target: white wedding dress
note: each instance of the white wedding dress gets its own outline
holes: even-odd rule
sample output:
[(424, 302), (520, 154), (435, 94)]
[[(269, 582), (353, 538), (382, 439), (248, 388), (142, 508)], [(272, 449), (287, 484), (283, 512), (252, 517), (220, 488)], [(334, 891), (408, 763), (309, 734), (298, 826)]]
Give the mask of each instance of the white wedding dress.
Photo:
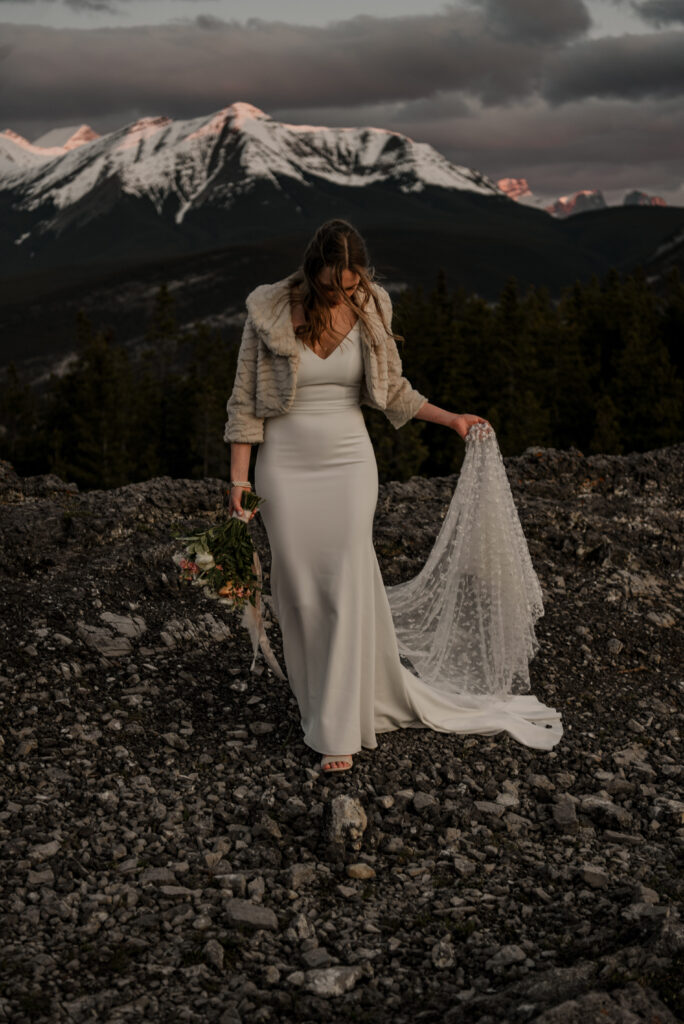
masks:
[(288, 413), (266, 419), (255, 463), (255, 492), (266, 500), (259, 508), (271, 546), (271, 605), (280, 625), (287, 679), (298, 704), (305, 743), (319, 753), (348, 754), (377, 747), (376, 734), (402, 728), (428, 728), (442, 732), (491, 735), (505, 730), (525, 746), (549, 750), (563, 733), (559, 714), (529, 694), (511, 691), (529, 689), (528, 662), (537, 649), (533, 621), (543, 613), (540, 593), (493, 431), (469, 431), (465, 459), (451, 506), (424, 568), (415, 578), (397, 586), (384, 586), (373, 544), (372, 529), (378, 494), (377, 463), (359, 401), (363, 367), (359, 322), (325, 360), (302, 342), (296, 393)]

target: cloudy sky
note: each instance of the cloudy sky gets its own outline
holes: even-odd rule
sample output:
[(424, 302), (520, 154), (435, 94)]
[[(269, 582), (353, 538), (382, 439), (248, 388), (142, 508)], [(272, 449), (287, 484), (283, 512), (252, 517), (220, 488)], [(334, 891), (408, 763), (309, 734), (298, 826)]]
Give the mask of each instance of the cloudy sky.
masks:
[(684, 0), (459, 0), (449, 3), (426, 0), (278, 0), (0, 0), (0, 129), (11, 128), (33, 141), (50, 129), (87, 123), (101, 134), (149, 114), (185, 118), (208, 114), (238, 100), (255, 104), (276, 119), (294, 123), (386, 127), (432, 144), (454, 162), (472, 167), (492, 177), (526, 177), (534, 192), (547, 199), (589, 186), (603, 189), (609, 201), (620, 201), (626, 189), (639, 188), (684, 206)]

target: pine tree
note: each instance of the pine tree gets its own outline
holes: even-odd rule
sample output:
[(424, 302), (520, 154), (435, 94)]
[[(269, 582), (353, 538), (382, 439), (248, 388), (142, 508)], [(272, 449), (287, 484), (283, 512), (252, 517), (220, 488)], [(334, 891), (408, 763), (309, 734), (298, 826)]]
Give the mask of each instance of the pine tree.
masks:
[(73, 480), (82, 488), (109, 488), (123, 485), (129, 481), (131, 461), (129, 438), (129, 405), (132, 383), (132, 376), (126, 351), (114, 344), (110, 332), (100, 331), (93, 335), (87, 332), (80, 336), (80, 349), (75, 366), (62, 378), (51, 377), (51, 399), (47, 416), (47, 425), (53, 437), (52, 470), (65, 479)]
[(184, 380), (186, 395), (184, 415), (189, 461), (189, 474), (193, 477), (225, 477), (229, 471), (223, 434), (226, 417), (225, 407), (234, 377), (237, 357), (237, 345), (226, 345), (219, 332), (199, 322), (183, 341), (190, 353), (190, 361)]
[(179, 367), (181, 334), (175, 310), (175, 303), (165, 282), (157, 290), (145, 333), (145, 347), (140, 354), (133, 412), (133, 431), (140, 444), (136, 475), (139, 480), (159, 475), (188, 476), (187, 434), (183, 420), (186, 409), (187, 396)]
[(627, 450), (644, 451), (680, 441), (681, 408), (684, 401), (684, 384), (676, 375), (665, 346), (659, 339), (650, 338), (633, 327), (629, 333), (627, 344), (619, 359), (618, 370), (613, 388), (614, 400), (618, 410), (622, 442)]
[(7, 366), (0, 388), (0, 458), (10, 461), (19, 475), (30, 475), (41, 471), (41, 464), (43, 456), (39, 434), (39, 413), (37, 399), (35, 393), (21, 375), (13, 361)]
[(596, 407), (595, 428), (589, 447), (590, 453), (621, 454), (623, 450), (620, 438), (620, 429), (618, 411), (610, 396), (606, 394), (599, 399)]

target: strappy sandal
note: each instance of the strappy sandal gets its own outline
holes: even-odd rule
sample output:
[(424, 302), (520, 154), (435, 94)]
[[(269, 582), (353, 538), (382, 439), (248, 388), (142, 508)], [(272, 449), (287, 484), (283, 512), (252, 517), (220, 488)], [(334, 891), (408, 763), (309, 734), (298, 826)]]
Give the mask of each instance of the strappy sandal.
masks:
[[(321, 759), (320, 766), (321, 770), (326, 774), (330, 773), (349, 770), (352, 766), (352, 755), (323, 755)], [(325, 767), (333, 762), (344, 762), (344, 767)]]

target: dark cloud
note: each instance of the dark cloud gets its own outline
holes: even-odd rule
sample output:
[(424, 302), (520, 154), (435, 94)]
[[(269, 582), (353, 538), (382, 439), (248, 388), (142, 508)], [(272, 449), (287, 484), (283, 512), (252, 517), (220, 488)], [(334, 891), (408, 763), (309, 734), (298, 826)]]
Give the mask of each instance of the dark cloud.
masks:
[[(115, 0), (115, 3), (110, 3), (105, 0), (60, 0), (64, 5), (77, 10), (91, 10), (95, 11), (106, 10), (112, 12), (116, 10), (115, 4), (136, 2), (133, 0)], [(7, 2), (12, 4), (23, 3), (54, 3), (56, 0), (0, 0), (0, 4)], [(172, 2), (205, 2), (219, 2), (219, 0), (172, 0)], [(169, 0), (162, 0), (162, 2), (169, 2)]]
[(560, 41), (569, 39), (585, 33), (591, 26), (591, 17), (583, 0), (483, 0), (483, 5), (490, 27), (495, 34), (523, 40)]
[(684, 0), (644, 0), (644, 2), (634, 2), (631, 7), (645, 20), (659, 26), (672, 23), (684, 23)]
[(632, 99), (679, 96), (684, 92), (684, 31), (670, 31), (663, 33), (656, 33), (589, 40), (569, 46), (547, 63), (541, 93), (552, 103), (560, 103), (587, 97), (620, 97)]
[(115, 13), (117, 8), (106, 0), (64, 0), (67, 7), (77, 10), (97, 11), (95, 12), (105, 11), (109, 13)]
[[(640, 101), (588, 99), (551, 108), (539, 97), (506, 107), (484, 107), (474, 101), (465, 108), (460, 93), (440, 95), (433, 104), (420, 99), (399, 104), (364, 106), (356, 110), (273, 108), (268, 112), (279, 120), (338, 126), (373, 124), (391, 128), (417, 140), (428, 142), (455, 163), (475, 168), (495, 179), (508, 176), (526, 177), (533, 191), (545, 199), (583, 188), (600, 188), (620, 202), (624, 191), (637, 187), (672, 200), (683, 182), (681, 140), (684, 135), (684, 107), (677, 99)], [(684, 205), (684, 190), (680, 191), (678, 202)]]
[(202, 16), (184, 24), (81, 30), (5, 24), (4, 37), (14, 50), (4, 64), (4, 87), (0, 93), (0, 119), (23, 119), (48, 106), (55, 121), (83, 120), (143, 105), (149, 110), (174, 111), (177, 116), (190, 116), (223, 106), (239, 97), (268, 109), (274, 105), (353, 107), (361, 103), (397, 101), (431, 97), (442, 91), (459, 89), (487, 104), (508, 103), (536, 89), (546, 48), (538, 43), (501, 39), (490, 34), (482, 11), (450, 9), (443, 13), (383, 19), (367, 15), (313, 27), (250, 19), (244, 24)]

